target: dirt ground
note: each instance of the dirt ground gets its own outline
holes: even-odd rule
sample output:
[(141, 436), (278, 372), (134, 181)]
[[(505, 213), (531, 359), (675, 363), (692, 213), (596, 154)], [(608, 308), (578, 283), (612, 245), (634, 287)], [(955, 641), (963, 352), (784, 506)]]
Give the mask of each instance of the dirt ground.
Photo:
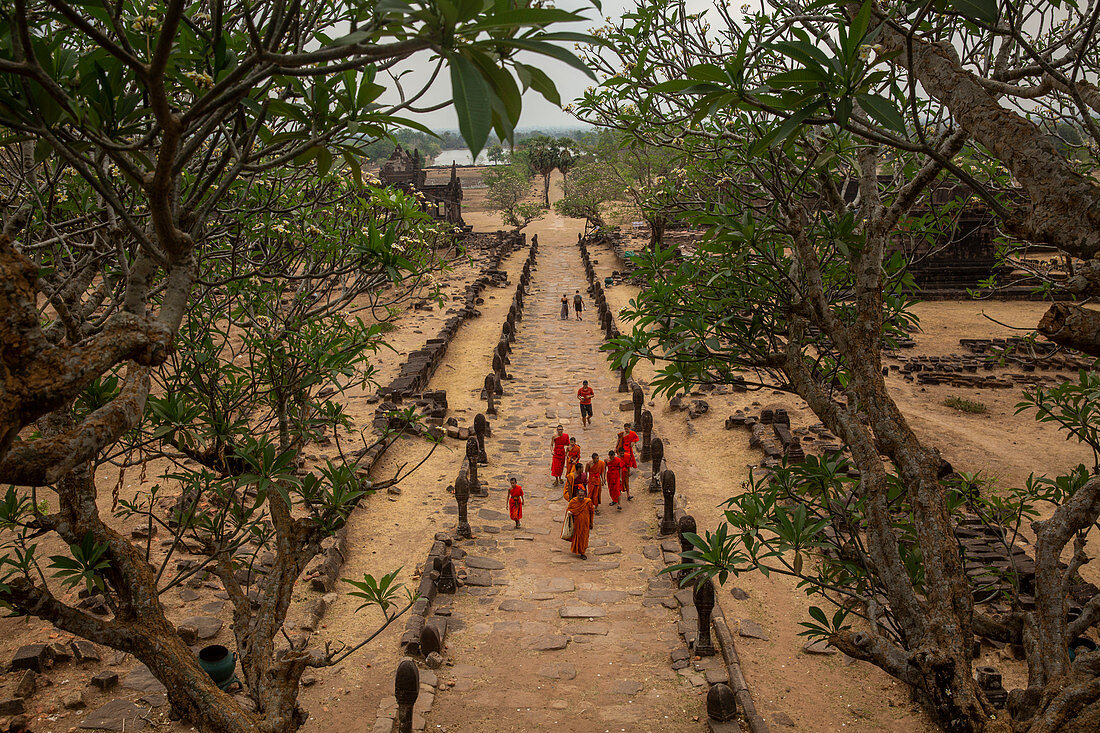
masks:
[[(922, 732), (935, 730), (898, 683), (869, 665), (834, 655), (807, 654), (798, 633), (811, 601), (787, 578), (746, 575), (728, 581), (721, 600), (735, 633), (738, 618), (756, 621), (769, 639), (738, 638), (738, 651), (758, 708), (776, 730), (790, 729), (809, 732), (848, 731)], [(1053, 475), (1092, 458), (1090, 451), (1064, 439), (1054, 428), (1014, 412), (1020, 390), (978, 390), (916, 385), (892, 371), (889, 386), (916, 430), (938, 447), (958, 471), (981, 471), (1003, 485), (1020, 485), (1031, 472)], [(424, 557), (435, 532), (450, 528), (454, 516), (433, 511), (454, 501), (446, 488), (455, 475), (462, 444), (449, 440), (429, 455), (425, 442), (407, 439), (389, 451), (375, 472), (381, 478), (425, 460), (397, 494), (373, 496), (352, 515), (348, 558), (341, 575), (353, 578), (403, 567), (402, 578), (414, 586), (413, 569)], [(759, 465), (761, 453), (749, 448), (747, 431), (725, 431), (722, 421), (735, 410), (772, 404), (786, 405), (796, 427), (818, 422), (795, 397), (758, 392), (710, 397), (711, 411), (690, 422), (660, 399), (652, 403), (657, 433), (666, 440), (666, 456), (677, 472), (679, 492), (703, 529), (713, 527), (721, 517), (720, 502), (742, 490), (750, 466)], [(403, 619), (339, 667), (309, 674), (301, 698), (311, 715), (305, 731), (368, 730), (380, 704), (391, 694)], [(478, 392), (512, 294), (512, 287), (485, 290), (481, 316), (462, 326), (430, 388), (447, 390), (452, 415), (466, 425), (482, 407)], [(959, 338), (1012, 336), (1019, 333), (994, 321), (1028, 328), (1037, 322), (1042, 305), (1018, 301), (934, 301), (916, 306), (922, 328), (910, 353), (960, 354)], [(131, 657), (102, 648), (102, 662), (84, 665), (68, 662), (45, 675), (29, 709), (35, 733), (67, 732), (99, 705), (121, 696), (136, 699), (145, 693), (123, 687), (103, 693), (88, 685), (92, 674), (107, 668), (124, 676), (137, 666)], [(506, 664), (507, 640), (484, 654), (470, 635), (456, 637), (451, 689), (442, 689), (437, 710), (426, 720), (431, 730), (547, 730), (556, 719), (536, 716), (529, 727), (488, 727), (465, 706), (462, 680), (488, 679), (475, 669), (486, 660)], [(378, 354), (379, 383), (388, 383), (406, 354), (434, 335), (446, 312), (442, 310), (405, 312), (388, 338), (396, 350)], [(352, 641), (377, 627), (379, 617), (355, 612), (354, 600), (343, 596), (328, 611), (315, 643)], [(40, 621), (0, 618), (0, 654), (9, 657), (22, 644), (66, 640)], [(638, 722), (623, 701), (595, 701), (590, 708), (594, 730), (649, 731), (652, 721)], [(520, 708), (563, 701), (560, 682), (535, 679), (532, 669), (516, 671), (529, 693)], [(574, 240), (584, 224), (552, 215), (528, 228), (528, 234)], [(475, 210), (483, 194), (467, 192), (466, 220), (481, 231), (500, 228), (496, 218)], [(168, 599), (174, 619), (192, 615), (214, 589), (202, 588), (203, 600)], [(985, 414), (964, 414), (942, 404), (954, 394), (983, 403)], [(446, 282), (448, 294), (459, 293), (477, 268), (460, 263)], [(366, 392), (349, 397), (349, 408), (355, 418), (368, 422), (373, 411)], [(148, 713), (149, 729), (183, 731), (190, 727), (167, 722), (163, 704)], [(523, 720), (503, 697), (482, 698), (502, 719)], [(1020, 684), (1019, 670), (987, 650), (985, 657), (1006, 671), (1005, 688)], [(624, 284), (607, 290), (612, 306), (622, 306), (638, 291)], [(66, 710), (59, 701), (76, 689), (84, 693), (86, 710)], [(601, 276), (617, 266), (610, 251), (594, 252)], [(526, 253), (517, 252), (502, 265), (515, 279)], [(213, 613), (227, 622), (214, 641), (231, 641), (228, 608)], [(142, 486), (135, 475), (127, 475), (120, 495), (131, 496)], [(626, 540), (627, 525), (615, 538), (633, 563), (638, 561)], [(317, 596), (303, 585), (294, 594), (301, 604)], [(1100, 568), (1085, 567), (1081, 574), (1100, 585)], [(676, 697), (673, 713), (682, 717), (692, 713)], [(729, 594), (732, 586), (746, 591), (749, 600), (738, 601)], [(100, 485), (110, 488), (118, 477), (104, 470)], [(0, 684), (9, 692), (17, 676), (0, 675)], [(656, 670), (657, 658), (647, 654), (638, 664)], [(645, 381), (653, 373), (642, 364), (636, 376)], [(598, 355), (592, 355), (592, 369), (604, 369)], [(588, 648), (596, 655), (607, 650), (597, 643)], [(109, 488), (104, 490), (104, 510), (110, 504)], [(646, 708), (659, 704), (649, 697)]]

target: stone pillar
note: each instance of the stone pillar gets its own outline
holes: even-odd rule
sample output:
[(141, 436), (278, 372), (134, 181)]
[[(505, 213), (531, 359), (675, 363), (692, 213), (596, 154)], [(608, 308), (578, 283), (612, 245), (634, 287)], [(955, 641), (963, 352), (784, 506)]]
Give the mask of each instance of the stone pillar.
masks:
[(640, 427), (642, 432), (641, 441), (641, 450), (639, 460), (643, 462), (651, 461), (651, 448), (653, 419), (652, 414), (648, 409), (644, 409), (641, 413)]
[(667, 535), (672, 534), (677, 532), (677, 524), (674, 518), (674, 509), (673, 505), (676, 491), (676, 483), (674, 471), (666, 470), (661, 474), (661, 485), (664, 499), (663, 512), (663, 516), (660, 528), (660, 534)]
[(465, 538), (470, 538), (472, 534), (467, 515), (467, 507), (469, 496), (469, 485), (465, 473), (460, 473), (454, 485), (454, 492), (458, 508), (458, 515), (457, 536)]
[(650, 457), (652, 469), (650, 484), (650, 492), (655, 493), (660, 490), (660, 469), (664, 456), (664, 448), (663, 441), (658, 437), (653, 437), (651, 442), (650, 451)]
[[(693, 534), (697, 533), (697, 527), (695, 519), (692, 515), (684, 515), (677, 521), (677, 532), (682, 554), (695, 548), (690, 541), (685, 538), (685, 534)], [(689, 575), (689, 570), (681, 570), (679, 573), (679, 581), (681, 582)], [(685, 559), (684, 562), (689, 562)]]
[(500, 379), (506, 379), (508, 378), (503, 361), (503, 359), (500, 353), (495, 350), (492, 360), (492, 369)]
[(457, 589), (457, 579), (452, 558), (450, 556), (442, 557), (437, 556), (433, 562), (433, 568), (439, 572), (439, 576), (437, 582), (437, 589), (439, 593), (448, 594), (454, 594)]
[(631, 392), (634, 411), (632, 426), (633, 429), (637, 430), (641, 423), (641, 414), (645, 398), (644, 393), (640, 385), (634, 382)]
[(707, 697), (706, 709), (709, 718), (717, 722), (732, 722), (736, 720), (737, 712), (737, 704), (735, 694), (730, 686), (724, 683), (716, 683), (710, 687)]
[(483, 488), (478, 478), (478, 458), (480, 450), (478, 441), (476, 437), (471, 437), (467, 440), (465, 452), (468, 466), (469, 476), (469, 485), (470, 493), (476, 496), (488, 496), (488, 490)]
[(694, 654), (698, 656), (714, 656), (717, 651), (712, 641), (710, 627), (711, 617), (715, 603), (715, 594), (713, 582), (709, 577), (702, 576), (696, 581), (693, 592), (693, 599), (698, 615), (698, 638), (693, 650)]
[(482, 465), (488, 465), (488, 460), (485, 448), (485, 437), (488, 426), (488, 422), (484, 414), (478, 413), (474, 419), (474, 431), (479, 448), (478, 459), (478, 463)]
[(628, 387), (627, 380), (627, 374), (625, 370), (621, 369), (619, 370), (620, 376), (620, 380), (618, 390), (618, 392), (622, 393), (626, 393), (630, 391)]
[(497, 415), (494, 398), (496, 380), (494, 374), (489, 374), (485, 376), (484, 385), (484, 391), (487, 404), (486, 413), (489, 415)]
[(395, 729), (396, 733), (412, 733), (413, 708), (418, 697), (420, 684), (419, 679), (419, 671), (415, 662), (410, 659), (404, 659), (398, 666), (395, 678), (395, 696), (397, 703), (397, 713)]

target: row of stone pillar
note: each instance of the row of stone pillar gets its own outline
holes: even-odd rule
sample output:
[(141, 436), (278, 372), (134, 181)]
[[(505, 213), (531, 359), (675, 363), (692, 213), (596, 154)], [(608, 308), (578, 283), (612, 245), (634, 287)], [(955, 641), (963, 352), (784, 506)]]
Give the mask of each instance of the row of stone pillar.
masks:
[[(685, 535), (697, 533), (695, 518), (684, 513), (677, 521), (675, 512), (676, 476), (664, 460), (664, 442), (653, 434), (653, 417), (651, 412), (644, 408), (644, 390), (620, 368), (620, 392), (630, 392), (634, 410), (634, 427), (642, 432), (640, 460), (651, 462), (652, 473), (650, 492), (663, 492), (663, 507), (660, 531), (662, 535), (677, 534), (682, 554), (695, 548)], [(716, 601), (714, 583), (709, 576), (699, 575), (692, 582), (692, 599), (697, 611), (697, 637), (692, 650), (696, 656), (714, 656), (717, 652), (711, 632), (711, 619)], [(595, 303), (598, 318), (607, 340), (613, 340), (620, 335), (601, 283), (597, 276), (584, 238), (578, 237), (578, 244), (589, 285), (589, 291)], [(708, 717), (720, 723), (734, 720), (736, 713), (736, 697), (729, 685), (719, 683), (711, 686), (707, 699)], [(678, 580), (682, 584), (691, 573), (690, 568), (679, 571)]]
[(516, 324), (522, 317), (524, 302), (532, 276), (534, 266), (537, 260), (538, 238), (537, 234), (532, 236), (531, 244), (507, 315), (501, 330), (501, 335), (493, 350), (492, 359), (492, 371), (486, 375), (483, 385), (483, 397), (487, 400), (486, 414), (491, 415), (497, 414), (496, 405), (496, 398), (503, 395), (503, 380), (510, 379), (506, 369), (510, 361), (510, 356), (516, 336)]

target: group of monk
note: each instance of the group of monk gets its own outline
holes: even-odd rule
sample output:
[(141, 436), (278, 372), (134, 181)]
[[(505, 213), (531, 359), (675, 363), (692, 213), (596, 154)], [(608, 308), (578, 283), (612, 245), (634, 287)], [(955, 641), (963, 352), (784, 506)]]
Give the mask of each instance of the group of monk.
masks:
[(592, 452), (590, 461), (581, 465), (581, 449), (576, 439), (566, 434), (562, 425), (558, 425), (552, 441), (551, 473), (554, 485), (563, 485), (563, 497), (568, 503), (567, 514), (572, 515), (574, 528), (571, 540), (571, 551), (585, 560), (592, 524), (602, 502), (602, 490), (606, 482), (611, 505), (622, 511), (621, 495), (625, 494), (628, 500), (632, 500), (629, 483), (631, 468), (638, 468), (633, 446), (640, 438), (627, 422), (617, 438), (616, 447), (608, 452), (607, 460), (603, 460), (598, 452)]

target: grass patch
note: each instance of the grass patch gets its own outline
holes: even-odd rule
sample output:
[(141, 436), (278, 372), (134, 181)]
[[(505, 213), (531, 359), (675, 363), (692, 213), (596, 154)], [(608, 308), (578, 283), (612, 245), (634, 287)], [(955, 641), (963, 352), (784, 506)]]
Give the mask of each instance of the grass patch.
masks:
[(944, 405), (958, 411), (973, 414), (984, 414), (989, 410), (983, 403), (955, 396), (947, 397), (943, 402)]

